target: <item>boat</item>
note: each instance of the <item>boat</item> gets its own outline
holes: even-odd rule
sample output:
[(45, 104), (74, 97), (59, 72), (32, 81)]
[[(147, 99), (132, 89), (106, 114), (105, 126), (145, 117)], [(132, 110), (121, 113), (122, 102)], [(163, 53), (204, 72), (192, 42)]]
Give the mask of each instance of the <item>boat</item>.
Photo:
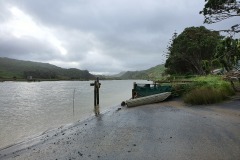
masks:
[(162, 92), (164, 93), (155, 94), (148, 96), (138, 98), (127, 100), (126, 103), (127, 107), (132, 107), (142, 105), (156, 103), (163, 101), (171, 95), (171, 92)]

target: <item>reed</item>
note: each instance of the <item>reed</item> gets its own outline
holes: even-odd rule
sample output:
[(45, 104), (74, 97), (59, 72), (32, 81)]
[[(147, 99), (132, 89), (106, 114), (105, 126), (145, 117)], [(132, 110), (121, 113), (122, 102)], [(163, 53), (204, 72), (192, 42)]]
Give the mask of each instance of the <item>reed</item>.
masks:
[(73, 96), (73, 117), (74, 115), (74, 109), (75, 105), (74, 107), (75, 103), (75, 89), (74, 87)]

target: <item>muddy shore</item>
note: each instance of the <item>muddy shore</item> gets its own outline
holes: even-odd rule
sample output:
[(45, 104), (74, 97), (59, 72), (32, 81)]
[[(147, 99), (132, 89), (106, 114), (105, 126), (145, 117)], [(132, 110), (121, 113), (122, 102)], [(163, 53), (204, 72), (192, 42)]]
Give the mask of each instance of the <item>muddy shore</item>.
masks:
[(235, 99), (214, 105), (204, 106), (187, 106), (179, 100), (174, 100), (166, 102), (130, 108), (119, 106), (97, 117), (93, 117), (77, 123), (71, 126), (63, 127), (47, 132), (40, 136), (26, 142), (14, 145), (4, 149), (0, 150), (0, 159), (17, 159), (21, 160), (30, 159), (72, 159), (130, 159), (201, 159), (239, 159), (240, 155), (240, 97)]

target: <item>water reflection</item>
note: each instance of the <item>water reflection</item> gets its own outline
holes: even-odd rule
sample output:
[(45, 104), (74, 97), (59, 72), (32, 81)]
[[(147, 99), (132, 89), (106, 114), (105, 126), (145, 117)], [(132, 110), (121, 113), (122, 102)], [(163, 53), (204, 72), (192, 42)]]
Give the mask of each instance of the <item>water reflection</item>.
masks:
[[(84, 119), (92, 115), (93, 115), (93, 87), (90, 86), (91, 81), (60, 81), (56, 82), (38, 82), (34, 83), (22, 82), (8, 82), (0, 83), (0, 148), (7, 145), (18, 142), (24, 138), (34, 135), (39, 135), (40, 133), (52, 128), (56, 128), (62, 125), (72, 123), (79, 120)], [(133, 80), (127, 80), (125, 81), (101, 81), (100, 96), (100, 110), (103, 112), (111, 107), (121, 103), (122, 101), (131, 98), (131, 91), (133, 84)], [(73, 92), (75, 88), (74, 114), (73, 117)], [(142, 83), (147, 81), (137, 81)]]

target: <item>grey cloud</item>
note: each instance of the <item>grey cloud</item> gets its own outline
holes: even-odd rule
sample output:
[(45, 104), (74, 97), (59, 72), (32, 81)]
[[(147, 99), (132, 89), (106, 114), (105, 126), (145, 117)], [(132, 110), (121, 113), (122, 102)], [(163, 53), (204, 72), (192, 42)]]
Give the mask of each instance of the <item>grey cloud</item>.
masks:
[[(189, 3), (189, 1), (181, 1), (177, 0), (175, 3), (170, 1), (165, 1), (164, 3), (161, 1), (128, 1), (124, 0), (120, 1), (105, 0), (101, 1), (91, 0), (87, 1), (83, 0), (68, 1), (58, 0), (57, 2), (52, 0), (47, 1), (38, 1), (26, 0), (24, 1), (15, 1), (14, 3), (45, 24), (46, 23), (53, 26), (58, 25), (62, 27), (72, 28), (76, 29), (80, 29), (84, 31), (90, 31), (99, 32), (103, 31), (116, 33), (117, 32), (131, 32), (137, 30), (148, 30), (151, 32), (164, 29), (169, 27), (172, 22), (180, 21), (182, 19), (188, 19), (192, 8), (184, 8), (183, 3)], [(198, 9), (195, 13), (198, 14)], [(191, 4), (195, 4), (192, 1)]]
[[(4, 7), (0, 7), (3, 11), (8, 6), (15, 6), (31, 16), (35, 21), (42, 25), (50, 28), (54, 31), (54, 35), (62, 42), (62, 46), (69, 52), (66, 56), (61, 56), (56, 49), (52, 46), (36, 39), (31, 39), (32, 46), (27, 45), (30, 40), (24, 40), (20, 42), (15, 39), (11, 50), (7, 51), (13, 57), (15, 56), (25, 58), (30, 58), (32, 56), (36, 59), (44, 61), (49, 61), (53, 60), (60, 61), (68, 66), (73, 62), (78, 63), (79, 69), (87, 69), (93, 72), (108, 72), (115, 73), (124, 70), (135, 70), (146, 69), (165, 62), (165, 53), (168, 43), (171, 38), (174, 31), (181, 33), (186, 27), (203, 25), (203, 16), (199, 15), (199, 11), (204, 7), (204, 0), (199, 1), (185, 0), (164, 0), (160, 1), (156, 0), (119, 0), (115, 1), (109, 0), (73, 0), (69, 1), (63, 0), (54, 1), (56, 0), (39, 1), (27, 0), (21, 1), (17, 0), (5, 1), (1, 1)], [(238, 21), (233, 19), (222, 24), (210, 25), (205, 25), (209, 28), (216, 29), (216, 28), (227, 27), (231, 23), (235, 24)], [(98, 60), (94, 60), (94, 57), (89, 58), (90, 52), (99, 52), (100, 56)], [(5, 40), (5, 45), (0, 46), (1, 56), (3, 48), (9, 45)], [(3, 43), (3, 39), (0, 38), (0, 43)], [(20, 54), (15, 54), (18, 49)], [(42, 56), (36, 54), (41, 52)], [(3, 21), (0, 16), (0, 22)], [(103, 58), (107, 59), (104, 62)]]
[(5, 0), (1, 1), (0, 2), (0, 22), (2, 22), (2, 23), (8, 20), (9, 18), (8, 10), (6, 9), (9, 7), (8, 3), (7, 5)]
[(0, 56), (2, 57), (6, 57), (23, 59), (27, 59), (31, 60), (32, 59), (41, 61), (45, 61), (51, 59), (57, 58), (59, 55), (58, 51), (57, 51), (50, 45), (42, 41), (40, 41), (37, 39), (31, 37), (27, 37), (17, 38), (10, 35), (3, 37), (1, 34), (0, 41)]

